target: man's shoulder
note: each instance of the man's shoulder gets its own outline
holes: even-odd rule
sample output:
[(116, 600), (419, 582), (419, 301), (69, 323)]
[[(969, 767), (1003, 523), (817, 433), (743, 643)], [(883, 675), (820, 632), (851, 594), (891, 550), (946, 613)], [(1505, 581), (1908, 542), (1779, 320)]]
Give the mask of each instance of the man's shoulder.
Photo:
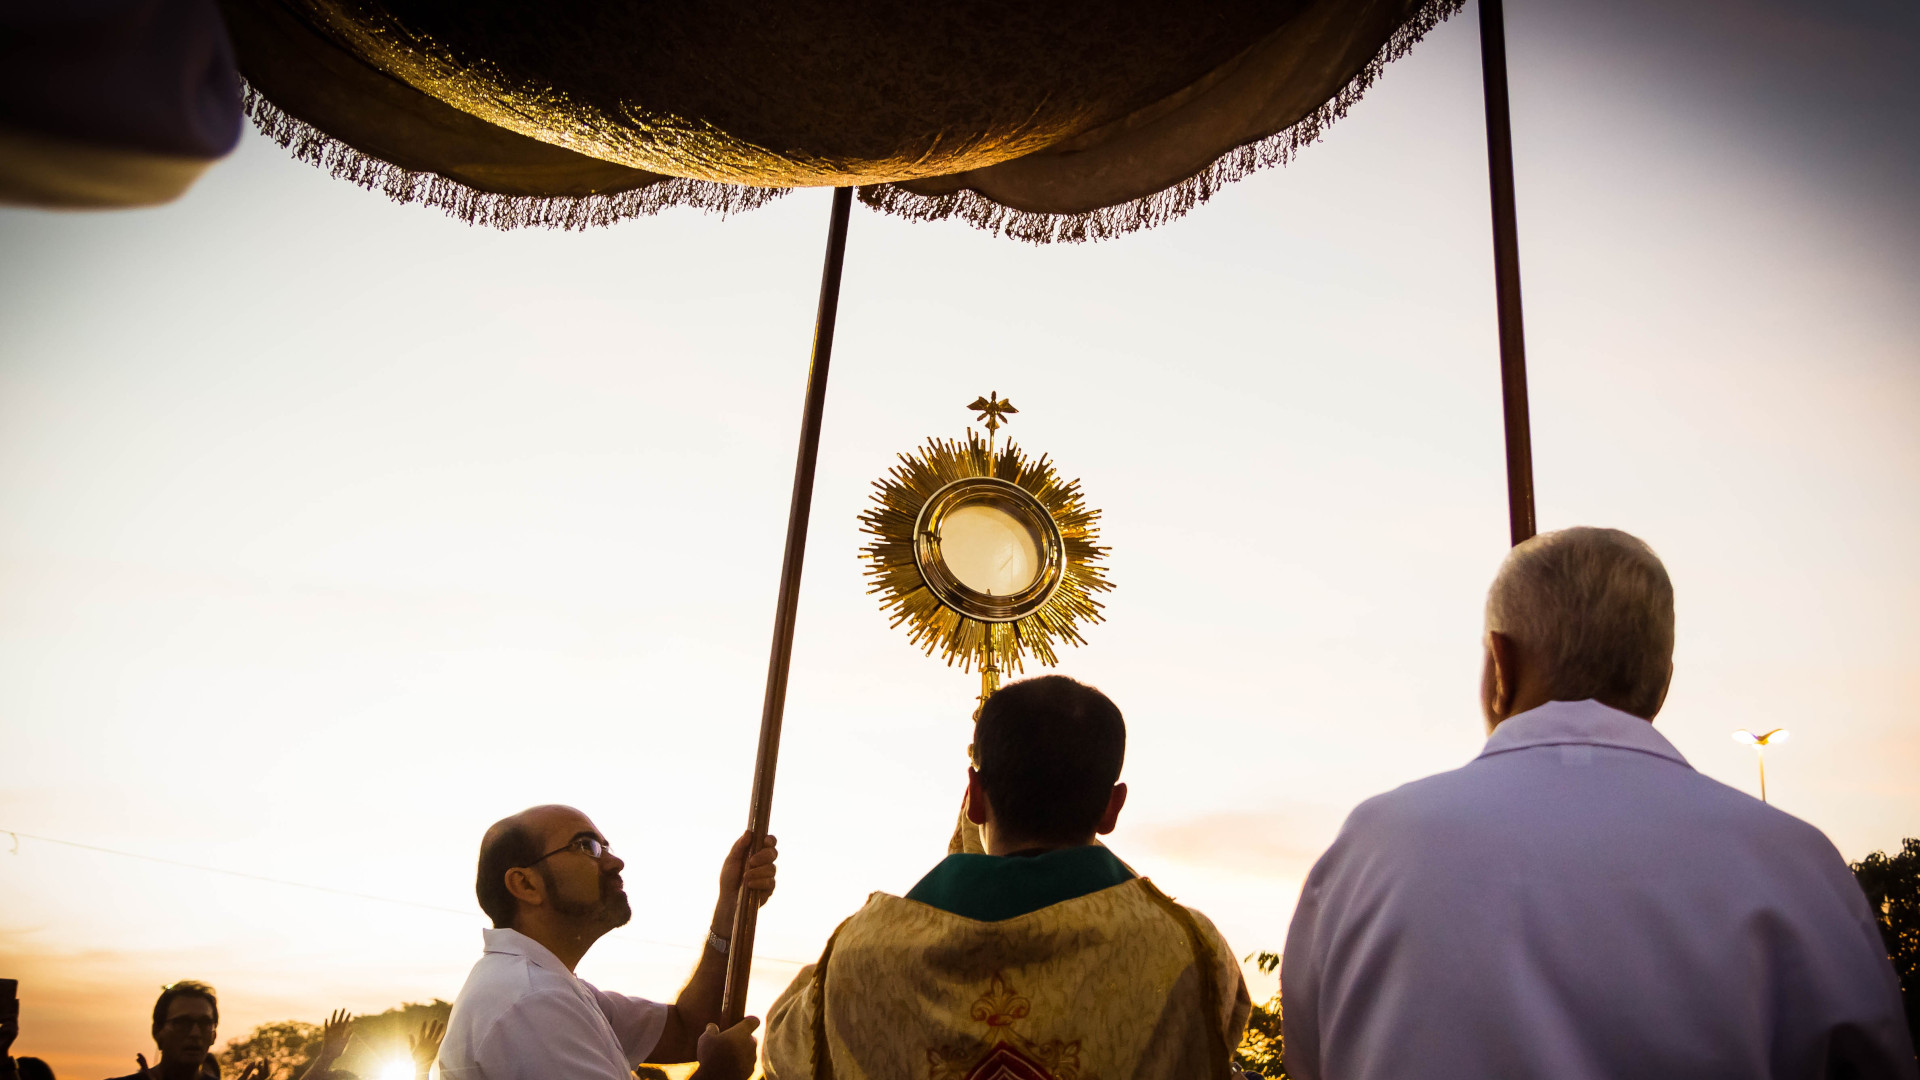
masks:
[(857, 981), (897, 980), (941, 982), (956, 964), (973, 967), (990, 957), (995, 968), (1040, 971), (1099, 967), (1120, 955), (1135, 963), (1186, 965), (1198, 950), (1237, 968), (1225, 938), (1205, 914), (1168, 898), (1144, 878), (1135, 879), (1009, 919), (984, 922), (904, 898), (877, 892), (836, 930), (824, 958), (833, 977)]
[(1084, 927), (1136, 923), (1143, 926), (1169, 925), (1169, 906), (1191, 912), (1206, 932), (1218, 933), (1202, 913), (1170, 901), (1156, 900), (1158, 892), (1147, 879), (1137, 877), (1010, 918), (986, 921), (972, 918), (912, 899), (881, 892), (871, 893), (866, 903), (843, 922), (835, 934), (835, 953), (844, 948), (892, 950), (918, 948), (937, 942), (953, 943), (986, 940), (1001, 942), (1053, 939), (1059, 926)]
[(516, 995), (530, 991), (541, 973), (539, 967), (527, 956), (500, 952), (486, 952), (475, 962), (460, 993), (460, 999), (475, 995)]
[(477, 961), (455, 999), (449, 1019), (449, 1035), (478, 1041), (505, 1016), (517, 1010), (537, 1007), (553, 999), (579, 1000), (561, 980), (552, 977), (526, 957), (512, 954), (489, 952)]
[(1204, 912), (1190, 905), (1176, 903), (1175, 906), (1186, 913), (1198, 930), (1204, 943), (1214, 952), (1229, 962), (1233, 962), (1233, 955), (1231, 949), (1224, 936), (1214, 923)]
[(1688, 807), (1701, 835), (1712, 837), (1713, 846), (1743, 848), (1755, 874), (1770, 874), (1783, 880), (1804, 879), (1810, 872), (1843, 883), (1842, 892), (1850, 898), (1855, 885), (1852, 871), (1829, 837), (1817, 826), (1734, 787), (1689, 770), (1687, 786)]
[(1603, 775), (1588, 772), (1579, 748), (1548, 746), (1480, 757), (1457, 768), (1416, 780), (1365, 800), (1351, 812), (1323, 863), (1330, 870), (1345, 852), (1390, 858), (1397, 864), (1451, 864), (1460, 854), (1563, 840), (1588, 853), (1633, 844), (1674, 857), (1711, 850), (1720, 865), (1729, 851), (1743, 855), (1748, 874), (1788, 881), (1847, 873), (1844, 861), (1823, 832), (1807, 822), (1684, 765), (1628, 750), (1602, 747), (1624, 771)]
[(1342, 835), (1357, 831), (1405, 828), (1438, 823), (1451, 814), (1470, 812), (1493, 800), (1496, 796), (1476, 773), (1477, 760), (1462, 766), (1405, 783), (1365, 799), (1350, 812), (1342, 829)]
[(1626, 809), (1640, 808), (1650, 813), (1695, 813), (1725, 820), (1731, 824), (1795, 839), (1825, 839), (1816, 828), (1740, 790), (1710, 778), (1683, 763), (1620, 747), (1544, 745), (1479, 756), (1455, 768), (1411, 781), (1362, 801), (1350, 814), (1347, 826), (1443, 823), (1455, 815), (1475, 815), (1518, 799), (1533, 800), (1537, 784), (1559, 779), (1548, 772), (1557, 767), (1590, 761), (1593, 753), (1609, 755), (1617, 766), (1630, 770), (1637, 798), (1624, 804)]

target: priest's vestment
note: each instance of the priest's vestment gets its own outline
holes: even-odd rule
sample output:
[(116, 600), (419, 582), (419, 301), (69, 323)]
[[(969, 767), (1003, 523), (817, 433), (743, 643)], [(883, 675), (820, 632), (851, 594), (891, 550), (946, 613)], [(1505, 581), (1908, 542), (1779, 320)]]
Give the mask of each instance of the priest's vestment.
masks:
[(1207, 917), (1172, 901), (1097, 845), (1042, 857), (1055, 864), (1111, 862), (1124, 880), (1008, 917), (993, 917), (1023, 906), (1003, 889), (964, 889), (967, 868), (1046, 869), (1041, 860), (953, 855), (906, 898), (877, 893), (835, 932), (818, 962), (804, 969), (771, 1008), (765, 1042), (766, 1075), (774, 1080), (1224, 1080), (1250, 1011), (1249, 995), (1231, 950)]

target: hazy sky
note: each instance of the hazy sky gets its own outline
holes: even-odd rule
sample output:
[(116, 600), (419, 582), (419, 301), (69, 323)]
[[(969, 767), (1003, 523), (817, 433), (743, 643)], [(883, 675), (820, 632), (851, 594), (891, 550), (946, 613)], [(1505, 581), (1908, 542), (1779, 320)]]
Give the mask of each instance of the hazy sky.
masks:
[[(0, 836), (0, 975), (21, 978), (25, 1053), (82, 1077), (128, 1072), (159, 983), (203, 977), (222, 990), (224, 1040), (265, 1021), (453, 996), (479, 949), (471, 860), (486, 823), (535, 801), (581, 805), (626, 857), (636, 921), (592, 952), (581, 973), (616, 990), (669, 997), (694, 959), (724, 846), (743, 827), (828, 197), (811, 190), (726, 222), (683, 212), (585, 234), (487, 232), (338, 183), (252, 135), (176, 206), (114, 215), (0, 214), (0, 829), (410, 902), (394, 905)], [(870, 890), (905, 891), (943, 852), (961, 790), (974, 679), (917, 654), (864, 593), (856, 517), (895, 453), (965, 430), (964, 402), (995, 389), (1022, 409), (1007, 434), (1081, 479), (1112, 547), (1109, 617), (1061, 669), (1105, 688), (1129, 716), (1131, 801), (1112, 845), (1168, 892), (1212, 914), (1237, 950), (1279, 949), (1300, 879), (1355, 802), (1476, 753), (1479, 605), (1506, 538), (1477, 41), (1471, 9), (1399, 63), (1322, 144), (1163, 229), (1095, 246), (1028, 248), (953, 224), (913, 225), (855, 210), (774, 818), (783, 853), (782, 889), (763, 917), (753, 1007), (763, 1006)], [(1920, 301), (1920, 15), (1910, 3), (1533, 4), (1509, 4), (1520, 219), (1541, 525), (1610, 524), (1641, 534), (1667, 559), (1679, 592), (1678, 676), (1659, 728), (1706, 774), (1753, 791), (1754, 755), (1727, 733), (1789, 725), (1795, 739), (1769, 756), (1769, 793), (1855, 858), (1920, 832)]]

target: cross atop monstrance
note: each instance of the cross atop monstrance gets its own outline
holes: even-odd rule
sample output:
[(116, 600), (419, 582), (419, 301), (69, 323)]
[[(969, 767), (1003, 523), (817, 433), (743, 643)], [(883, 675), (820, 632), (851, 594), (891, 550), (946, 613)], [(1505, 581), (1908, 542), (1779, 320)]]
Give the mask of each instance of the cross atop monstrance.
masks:
[(989, 432), (985, 442), (970, 428), (963, 441), (930, 439), (875, 483), (874, 504), (861, 515), (862, 529), (874, 537), (861, 552), (871, 563), (866, 572), (895, 626), (906, 624), (909, 639), (931, 656), (937, 648), (945, 662), (980, 671), (982, 703), (1007, 671), (1019, 672), (1028, 654), (1048, 666), (1058, 665), (1055, 641), (1083, 644), (1079, 624), (1104, 621), (1094, 594), (1112, 589), (1098, 563), (1109, 550), (1097, 544), (1099, 511), (1086, 506), (1077, 480), (1063, 482), (1046, 456), (1031, 460), (1012, 441), (996, 446), (995, 434), (1018, 409), (993, 391), (966, 406)]
[(1016, 414), (1020, 411), (1008, 400), (997, 398), (997, 391), (990, 391), (989, 395), (977, 398), (966, 408), (979, 414), (975, 421), (983, 421), (989, 433), (989, 446), (991, 447), (994, 434), (1004, 423), (1003, 418), (1008, 414)]

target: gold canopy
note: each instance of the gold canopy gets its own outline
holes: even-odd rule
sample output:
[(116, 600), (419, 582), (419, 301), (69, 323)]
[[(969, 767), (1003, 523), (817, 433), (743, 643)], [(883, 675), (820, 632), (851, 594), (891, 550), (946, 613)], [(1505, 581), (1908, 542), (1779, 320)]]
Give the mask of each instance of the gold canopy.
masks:
[(865, 0), (669, 0), (546, 4), (484, 0), (222, 0), (255, 122), (298, 156), (401, 201), (426, 201), (479, 224), (585, 227), (680, 204), (727, 212), (753, 208), (795, 186), (857, 186), (868, 205), (918, 220), (952, 216), (1029, 241), (1094, 239), (1160, 223), (1203, 201), (1221, 184), (1285, 160), (1349, 107), (1386, 65), (1460, 5), (1460, 0), (1221, 0), (1203, 5), (1156, 0), (899, 4)]

